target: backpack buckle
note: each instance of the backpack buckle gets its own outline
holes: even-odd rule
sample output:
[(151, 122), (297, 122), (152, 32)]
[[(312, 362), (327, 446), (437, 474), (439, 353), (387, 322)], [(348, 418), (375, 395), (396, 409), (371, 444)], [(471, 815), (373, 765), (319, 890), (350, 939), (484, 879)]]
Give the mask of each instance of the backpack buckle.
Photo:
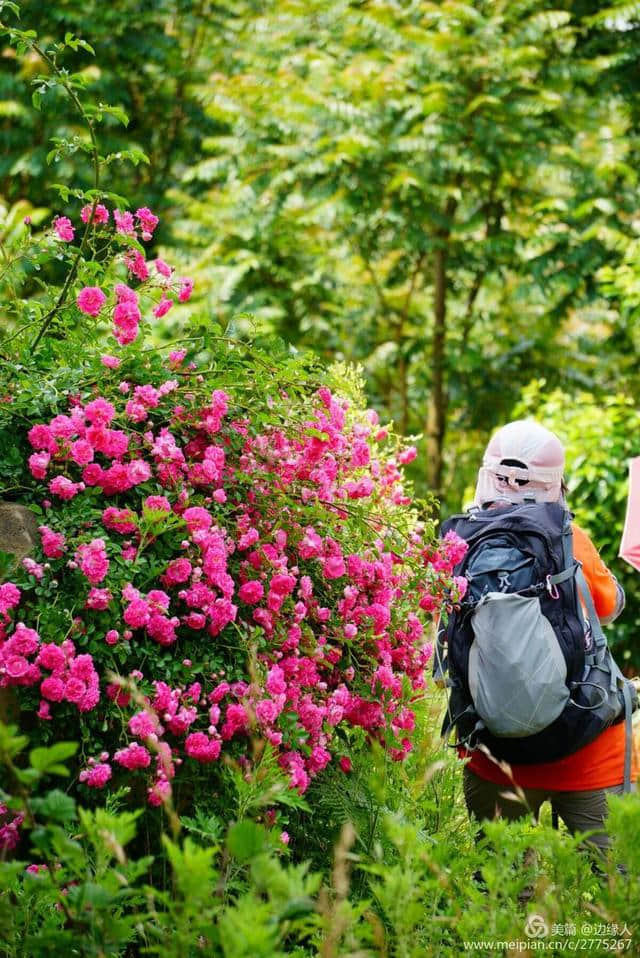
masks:
[(552, 599), (557, 600), (561, 597), (558, 590), (556, 584), (552, 582), (552, 578), (550, 574), (546, 576), (546, 588), (549, 594)]

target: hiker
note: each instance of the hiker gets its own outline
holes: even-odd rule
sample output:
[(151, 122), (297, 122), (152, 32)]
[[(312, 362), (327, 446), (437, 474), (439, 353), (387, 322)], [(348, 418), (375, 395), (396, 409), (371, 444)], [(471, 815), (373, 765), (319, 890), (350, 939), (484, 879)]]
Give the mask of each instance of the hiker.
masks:
[[(469, 554), (459, 570), (469, 578), (469, 593), (475, 592), (475, 602), (452, 616), (448, 631), (438, 637), (434, 678), (442, 680), (448, 665), (450, 694), (449, 725), (457, 725), (459, 755), (470, 758), (463, 770), (464, 795), (469, 815), (480, 821), (499, 815), (512, 820), (532, 813), (537, 818), (542, 802), (550, 800), (555, 822), (560, 816), (571, 833), (593, 831), (588, 840), (602, 854), (610, 844), (604, 828), (607, 813), (606, 792), (622, 793), (626, 769), (627, 789), (637, 772), (631, 766), (630, 735), (631, 690), (612, 660), (599, 624), (612, 622), (624, 607), (624, 592), (602, 561), (588, 535), (570, 520), (565, 510), (564, 449), (557, 436), (533, 421), (515, 421), (501, 428), (489, 442), (478, 477), (473, 512), (444, 523), (470, 542)], [(518, 739), (516, 725), (510, 728), (511, 715), (500, 716), (494, 725), (486, 709), (499, 711), (511, 677), (508, 665), (502, 688), (487, 691), (474, 669), (499, 670), (499, 660), (522, 642), (526, 656), (541, 635), (549, 643), (539, 661), (543, 672), (555, 655), (560, 675), (549, 672), (549, 701), (542, 702), (541, 711), (548, 707), (552, 724), (539, 728), (534, 724)], [(560, 529), (555, 540), (564, 541), (565, 571), (545, 577), (547, 589), (531, 580), (534, 544), (539, 549), (534, 523)], [(494, 519), (495, 533), (484, 538), (484, 559), (479, 545), (473, 554), (475, 527)], [(502, 646), (495, 639), (496, 613), (503, 608), (508, 616)], [(583, 641), (576, 663), (578, 681), (569, 682), (571, 659), (565, 651)], [(528, 545), (517, 548), (517, 531), (530, 515)], [(541, 669), (536, 665), (526, 671), (522, 698)], [(528, 617), (537, 603), (538, 622), (527, 637)], [(527, 805), (502, 793), (513, 792), (514, 783), (523, 791)], [(466, 634), (468, 645), (463, 659), (453, 646)], [(581, 631), (571, 636), (568, 624), (572, 613)], [(505, 774), (497, 762), (509, 755), (510, 775)], [(530, 708), (535, 713), (546, 692), (546, 684)], [(482, 638), (496, 643), (490, 661)], [(581, 747), (572, 748), (571, 735), (584, 738)], [(576, 595), (580, 595), (584, 616), (577, 616)], [(606, 698), (611, 687), (610, 710), (606, 713)], [(475, 746), (483, 742), (492, 755)], [(468, 712), (472, 724), (461, 722)], [(483, 637), (482, 615), (488, 624)], [(567, 666), (558, 652), (562, 648)]]

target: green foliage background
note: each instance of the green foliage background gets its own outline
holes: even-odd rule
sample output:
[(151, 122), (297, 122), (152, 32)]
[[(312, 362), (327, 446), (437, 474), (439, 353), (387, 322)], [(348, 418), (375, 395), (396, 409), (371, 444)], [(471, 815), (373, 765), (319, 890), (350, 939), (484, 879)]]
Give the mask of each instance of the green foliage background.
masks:
[[(566, 443), (570, 504), (627, 590), (628, 612), (611, 634), (631, 669), (640, 663), (640, 604), (635, 575), (616, 558), (625, 508), (627, 459), (639, 452), (640, 224), (638, 209), (640, 11), (635, 3), (456, 0), (110, 0), (24, 0), (21, 23), (50, 41), (75, 33), (96, 48), (66, 47), (62, 64), (90, 102), (117, 105), (130, 117), (126, 126), (108, 112), (100, 126), (100, 151), (127, 162), (109, 162), (104, 188), (163, 215), (153, 250), (196, 279), (196, 295), (177, 321), (172, 314), (152, 331), (158, 345), (185, 333), (252, 339), (280, 369), (301, 367), (293, 351), (307, 349), (334, 365), (333, 382), (350, 380), (345, 362), (359, 362), (374, 406), (421, 447), (412, 475), (418, 492), (439, 494), (444, 512), (460, 508), (492, 428), (515, 416), (530, 415), (556, 431)], [(547, 826), (490, 824), (486, 842), (475, 846), (460, 795), (458, 759), (441, 748), (437, 696), (420, 712), (418, 746), (403, 766), (375, 751), (356, 763), (351, 776), (327, 774), (307, 795), (313, 814), (287, 809), (290, 848), (255, 822), (269, 792), (264, 779), (235, 775), (223, 817), (206, 801), (168, 826), (161, 849), (117, 795), (105, 807), (81, 808), (57, 785), (70, 750), (34, 749), (0, 723), (0, 800), (26, 815), (25, 860), (0, 862), (0, 938), (7, 954), (201, 954), (204, 941), (214, 955), (459, 955), (469, 940), (521, 940), (527, 913), (541, 914), (551, 927), (599, 919), (637, 931), (640, 811), (635, 797), (612, 803), (613, 852), (603, 881), (570, 837)], [(58, 213), (77, 214), (77, 202), (52, 185), (93, 186), (85, 129), (58, 86), (32, 82), (43, 67), (31, 53), (17, 54), (6, 44), (0, 58), (0, 296), (0, 354), (5, 366), (21, 335), (11, 303), (27, 298), (30, 323), (41, 320), (63, 277), (25, 269), (21, 289), (12, 288), (6, 263), (19, 256), (25, 214), (36, 231)], [(14, 496), (23, 458), (9, 426), (1, 435), (0, 496)], [(23, 389), (16, 407), (28, 414), (54, 400), (55, 383), (42, 380)], [(40, 348), (75, 383), (74, 347), (52, 335)], [(29, 859), (48, 862), (46, 875), (24, 872)], [(74, 145), (49, 155), (55, 138)]]
[(567, 499), (579, 525), (588, 531), (601, 552), (603, 558), (624, 587), (627, 599), (625, 611), (618, 621), (606, 631), (617, 647), (620, 659), (625, 659), (628, 664), (638, 664), (638, 631), (640, 627), (640, 606), (636, 582), (637, 573), (618, 556), (627, 505), (628, 488), (627, 463), (638, 451), (638, 438), (640, 434), (640, 414), (634, 399), (621, 393), (606, 395), (599, 398), (584, 390), (571, 395), (558, 389), (550, 391), (544, 381), (533, 381), (525, 390), (521, 402), (514, 411), (516, 415), (535, 415), (560, 436), (565, 444), (567, 461), (566, 476), (569, 489)]
[[(143, 150), (149, 162), (111, 163), (107, 188), (163, 213), (156, 249), (195, 276), (197, 293), (187, 321), (216, 322), (236, 336), (278, 337), (324, 358), (360, 362), (372, 402), (406, 434), (418, 436), (421, 454), (413, 469), (417, 490), (438, 493), (447, 512), (459, 508), (491, 430), (523, 409), (552, 426), (559, 423), (547, 395), (561, 389), (569, 405), (605, 406), (613, 395), (636, 402), (640, 292), (638, 190), (640, 17), (635, 4), (506, 0), (473, 3), (379, 0), (236, 0), (229, 4), (168, 0), (36, 3), (22, 4), (22, 27), (35, 26), (45, 39), (72, 33), (91, 40), (96, 58), (81, 48), (66, 51), (64, 63), (94, 102), (119, 105), (130, 117), (127, 128), (107, 115), (100, 131), (103, 154)], [(80, 146), (85, 135), (67, 100), (55, 89), (31, 88), (40, 68), (31, 53), (18, 56), (7, 48), (0, 59), (0, 126), (5, 146), (0, 162), (0, 200), (5, 254), (25, 213), (37, 224), (63, 209), (52, 182), (91, 186), (91, 171)], [(612, 489), (580, 504), (581, 518), (611, 559), (621, 530), (619, 503), (627, 465), (604, 434), (599, 449), (611, 447), (612, 458), (598, 479), (592, 479), (593, 456), (574, 456), (573, 475), (582, 488)], [(48, 159), (51, 137), (78, 139), (79, 151)], [(160, 340), (176, 333), (173, 315), (155, 333)], [(627, 648), (635, 646), (631, 621), (624, 634)], [(533, 393), (528, 384), (544, 380), (545, 387)], [(625, 457), (637, 449), (630, 435)]]

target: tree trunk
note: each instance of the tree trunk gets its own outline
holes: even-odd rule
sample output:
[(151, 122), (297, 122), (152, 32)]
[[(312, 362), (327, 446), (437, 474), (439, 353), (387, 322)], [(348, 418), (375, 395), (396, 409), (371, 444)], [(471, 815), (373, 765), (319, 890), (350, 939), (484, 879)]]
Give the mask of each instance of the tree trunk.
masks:
[(431, 368), (431, 388), (428, 402), (426, 430), (427, 438), (427, 479), (430, 489), (437, 497), (441, 497), (443, 472), (443, 448), (446, 429), (447, 397), (445, 374), (446, 352), (446, 309), (447, 279), (446, 268), (447, 254), (446, 241), (443, 240), (441, 247), (434, 252), (434, 322), (430, 362)]

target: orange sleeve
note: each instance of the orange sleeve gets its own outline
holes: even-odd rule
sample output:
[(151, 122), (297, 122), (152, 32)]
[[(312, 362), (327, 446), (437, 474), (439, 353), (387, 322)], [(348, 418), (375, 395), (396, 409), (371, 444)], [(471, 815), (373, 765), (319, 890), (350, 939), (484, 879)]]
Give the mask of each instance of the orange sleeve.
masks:
[(572, 523), (574, 557), (582, 563), (583, 572), (592, 596), (597, 614), (601, 618), (606, 618), (612, 615), (615, 611), (618, 599), (618, 592), (615, 579), (601, 559), (599, 554), (587, 534), (574, 523)]

